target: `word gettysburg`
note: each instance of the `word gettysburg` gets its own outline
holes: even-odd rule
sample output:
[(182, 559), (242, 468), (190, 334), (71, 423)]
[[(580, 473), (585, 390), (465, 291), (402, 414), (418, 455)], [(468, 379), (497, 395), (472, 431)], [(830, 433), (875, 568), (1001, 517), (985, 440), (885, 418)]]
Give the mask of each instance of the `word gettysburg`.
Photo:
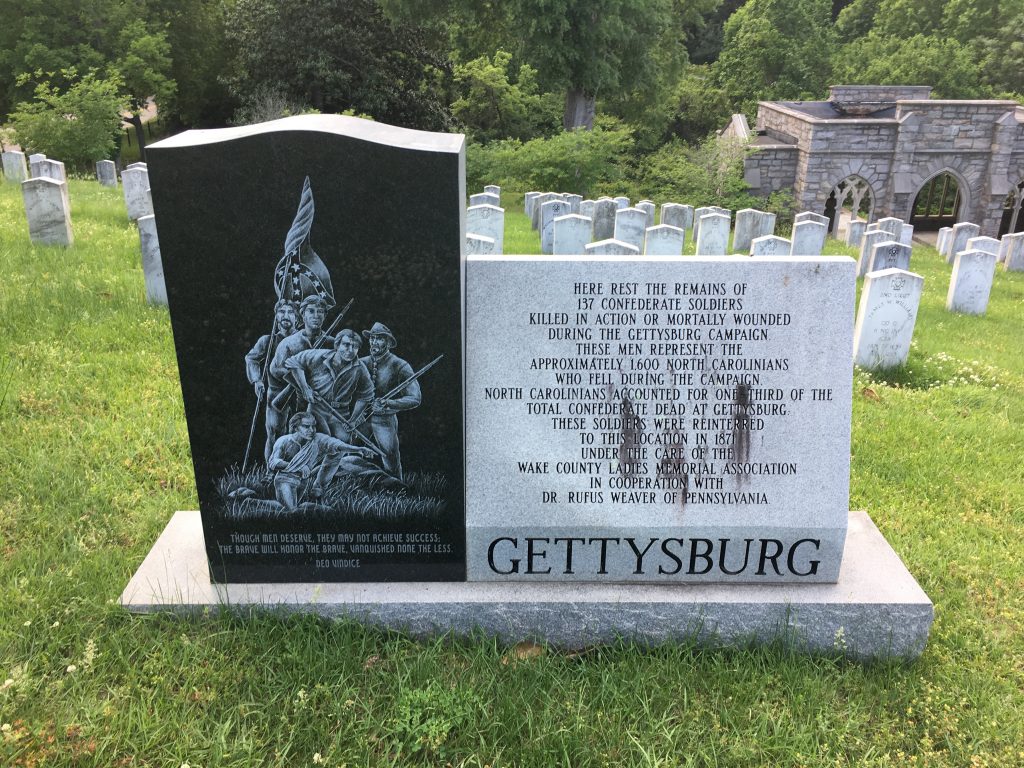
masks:
[(623, 576), (627, 574), (609, 574), (609, 566), (629, 569), (628, 574), (659, 576), (714, 574), (729, 577), (797, 576), (803, 577), (816, 575), (821, 560), (813, 559), (821, 547), (820, 539), (803, 538), (788, 544), (779, 539), (769, 538), (735, 540), (727, 538), (588, 537), (506, 537), (493, 538), (488, 547), (487, 562), (492, 573), (500, 575), (545, 575), (554, 573), (579, 576)]

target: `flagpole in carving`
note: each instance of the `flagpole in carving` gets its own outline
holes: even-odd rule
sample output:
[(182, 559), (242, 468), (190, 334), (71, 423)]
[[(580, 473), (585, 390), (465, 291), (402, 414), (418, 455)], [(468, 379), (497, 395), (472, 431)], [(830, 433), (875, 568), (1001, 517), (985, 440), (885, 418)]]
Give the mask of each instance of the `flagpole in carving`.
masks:
[[(304, 179), (298, 208), (292, 224), (285, 238), (284, 255), (275, 267), (273, 283), (277, 298), (299, 303), (307, 296), (316, 294), (322, 299), (328, 311), (335, 306), (333, 286), (326, 266), (312, 248), (310, 238), (315, 208), (309, 177)], [(263, 399), (262, 395), (257, 398), (241, 472), (246, 470), (250, 456), (260, 409)], [(269, 368), (274, 352), (273, 344), (277, 330), (277, 319), (275, 314), (262, 373), (262, 379), (266, 390)]]

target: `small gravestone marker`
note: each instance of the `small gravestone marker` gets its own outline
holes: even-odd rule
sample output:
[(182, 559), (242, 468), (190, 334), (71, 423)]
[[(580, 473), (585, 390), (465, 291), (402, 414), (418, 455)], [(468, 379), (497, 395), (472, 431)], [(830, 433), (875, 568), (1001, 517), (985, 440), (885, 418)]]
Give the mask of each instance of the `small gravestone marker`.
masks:
[(1003, 263), (1005, 271), (1020, 272), (1024, 271), (1024, 232), (1006, 235), (1002, 239), (1005, 249)]
[(996, 255), (987, 251), (971, 250), (957, 253), (954, 260), (946, 304), (947, 311), (973, 315), (982, 315), (986, 312), (996, 265)]
[(912, 251), (911, 247), (903, 245), (895, 241), (884, 241), (873, 246), (868, 268), (868, 273), (889, 269), (897, 269), (909, 271), (910, 261)]
[(730, 217), (722, 214), (713, 212), (700, 217), (699, 227), (695, 226), (696, 236), (696, 256), (716, 256), (725, 255), (728, 245), (730, 225)]
[(492, 205), (496, 207), (500, 207), (500, 198), (497, 194), (483, 193), (470, 195), (469, 204), (470, 207), (480, 205)]
[(23, 152), (12, 150), (7, 150), (2, 153), (2, 161), (4, 178), (9, 182), (20, 182), (29, 178), (26, 158)]
[(647, 228), (645, 236), (645, 255), (670, 256), (681, 256), (685, 241), (685, 230), (665, 224)]
[(860, 220), (851, 220), (848, 225), (847, 234), (847, 244), (854, 247), (860, 247), (864, 233), (867, 228), (867, 222)]
[(614, 238), (617, 206), (614, 200), (603, 198), (595, 202), (593, 219), (592, 238), (593, 241), (600, 241)]
[(579, 214), (593, 219), (595, 209), (596, 201), (588, 199), (585, 199), (580, 202)]
[(540, 230), (541, 252), (549, 255), (553, 253), (554, 231), (554, 219), (570, 214), (570, 205), (561, 199), (552, 199), (542, 204), (540, 218), (541, 226)]
[(498, 249), (494, 238), (477, 234), (467, 233), (466, 238), (466, 255), (494, 255), (500, 253)]
[(466, 231), (470, 233), (492, 238), (495, 244), (495, 253), (503, 253), (504, 222), (505, 212), (502, 208), (490, 205), (470, 206), (466, 213)]
[(822, 215), (808, 211), (797, 213), (794, 219), (794, 224), (795, 224), (807, 221), (815, 222), (828, 227), (829, 223), (829, 219)]
[(577, 255), (585, 253), (585, 247), (590, 241), (592, 222), (590, 218), (575, 214), (571, 214), (558, 217), (554, 220), (553, 255)]
[(96, 173), (99, 183), (103, 186), (115, 188), (118, 186), (117, 177), (116, 164), (110, 160), (101, 160), (96, 162)]
[(936, 245), (936, 250), (945, 257), (951, 244), (951, 239), (952, 227), (943, 227), (938, 230)]
[(878, 220), (875, 224), (876, 228), (884, 230), (888, 232), (892, 235), (894, 240), (898, 242), (904, 224), (903, 220), (895, 217), (887, 217)]
[(868, 273), (865, 278), (854, 333), (854, 364), (870, 369), (885, 369), (903, 365), (906, 361), (911, 345), (924, 279), (919, 275), (899, 269), (893, 268)]
[(500, 196), (501, 192), (501, 187), (497, 185), (485, 185), (483, 189), (484, 193)]
[(910, 224), (903, 224), (901, 230), (899, 237), (899, 242), (904, 245), (912, 248), (914, 232), (914, 226)]
[(644, 248), (644, 238), (646, 230), (647, 215), (645, 211), (637, 208), (626, 208), (617, 210), (615, 220), (614, 239), (631, 244), (642, 253)]
[(750, 248), (753, 239), (773, 234), (777, 214), (751, 209), (743, 209), (737, 212), (733, 237), (732, 252), (737, 253), (747, 252)]
[(47, 158), (37, 162), (35, 177), (48, 178), (61, 182), (67, 182), (67, 177), (66, 170), (63, 162), (58, 161)]
[(166, 306), (168, 302), (156, 223), (154, 214), (141, 217), (137, 220), (147, 301), (151, 304), (156, 304)]
[(756, 238), (752, 241), (750, 251), (750, 256), (786, 256), (790, 255), (792, 247), (792, 242), (788, 239), (772, 235), (768, 235)]
[(954, 225), (945, 254), (948, 263), (953, 263), (956, 254), (967, 248), (967, 241), (980, 235), (980, 226), (969, 222), (961, 222)]
[(998, 239), (985, 236), (979, 236), (968, 239), (964, 250), (978, 250), (991, 253), (997, 256), (997, 263), (1001, 244)]
[(42, 153), (36, 153), (28, 156), (28, 160), (30, 172), (30, 178), (38, 178), (43, 177), (39, 171), (39, 164), (47, 159), (46, 155)]
[(640, 250), (632, 244), (613, 239), (605, 239), (600, 241), (589, 243), (585, 246), (585, 254), (592, 255), (632, 256), (640, 254)]
[(142, 216), (153, 214), (153, 209), (150, 197), (147, 191), (150, 187), (148, 169), (145, 164), (133, 164), (122, 171), (121, 175), (122, 185), (122, 191), (125, 201), (128, 218), (135, 221)]
[(31, 178), (21, 183), (23, 199), (31, 243), (38, 245), (72, 246), (73, 242), (71, 215), (66, 189), (68, 184), (49, 178)]
[(647, 216), (646, 227), (649, 228), (655, 226), (656, 206), (651, 200), (643, 200), (638, 202), (635, 207), (644, 211)]
[(674, 203), (665, 203), (661, 206), (660, 221), (661, 224), (672, 226), (685, 230), (692, 229), (693, 223), (693, 210), (692, 206), (685, 205)]
[(541, 210), (544, 203), (556, 200), (561, 200), (560, 196), (554, 193), (542, 193), (534, 199), (531, 214), (531, 224), (533, 229), (539, 233), (541, 226)]
[(528, 218), (532, 217), (533, 206), (535, 199), (542, 193), (534, 191), (531, 191), (524, 194), (524, 213)]
[(630, 208), (630, 198), (623, 196), (618, 196), (613, 198), (616, 205), (616, 208), (620, 210), (626, 208)]
[(692, 223), (692, 237), (694, 242), (696, 242), (699, 235), (699, 231), (702, 217), (715, 212), (715, 209), (711, 207), (699, 207), (694, 209)]
[(792, 255), (799, 256), (819, 256), (822, 252), (828, 231), (827, 225), (815, 220), (805, 219), (794, 224), (792, 235)]
[(892, 237), (891, 233), (885, 230), (873, 229), (868, 229), (862, 238), (858, 263), (858, 277), (861, 277), (869, 271), (871, 254), (874, 246), (880, 243), (890, 241)]
[(571, 214), (580, 214), (580, 206), (583, 199), (581, 195), (575, 194), (566, 194), (562, 197), (569, 203)]

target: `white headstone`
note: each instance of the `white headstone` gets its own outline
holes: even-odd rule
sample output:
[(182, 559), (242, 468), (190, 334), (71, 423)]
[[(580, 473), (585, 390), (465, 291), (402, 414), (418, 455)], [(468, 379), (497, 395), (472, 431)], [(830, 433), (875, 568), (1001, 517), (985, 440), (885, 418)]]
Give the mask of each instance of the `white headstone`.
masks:
[(491, 205), (470, 206), (466, 213), (466, 232), (489, 237), (495, 241), (495, 253), (502, 254), (503, 250), (504, 219), (505, 213), (504, 209)]
[(570, 204), (570, 213), (575, 214), (580, 214), (580, 205), (583, 199), (581, 195), (575, 194), (566, 194), (562, 197)]
[(123, 194), (129, 219), (136, 220), (142, 216), (153, 214), (152, 206), (147, 192), (149, 188), (148, 171), (145, 167), (137, 167), (133, 165), (125, 169), (121, 174)]
[(955, 255), (946, 304), (947, 310), (964, 314), (980, 315), (986, 312), (996, 265), (996, 255), (985, 251), (974, 250), (959, 252)]
[(670, 225), (663, 224), (647, 228), (645, 236), (645, 255), (670, 256), (681, 256), (685, 241), (685, 230)]
[(867, 227), (867, 222), (859, 219), (854, 219), (849, 222), (847, 230), (847, 245), (859, 248), (865, 231)]
[(753, 239), (773, 234), (777, 214), (760, 211), (755, 209), (742, 209), (736, 213), (735, 226), (733, 234), (732, 252), (737, 253), (744, 253), (749, 251)]
[(617, 205), (614, 200), (606, 198), (601, 198), (595, 202), (593, 218), (593, 223), (592, 240), (597, 241), (608, 240), (614, 238), (615, 226), (615, 220), (617, 209)]
[(137, 222), (139, 234), (147, 301), (151, 304), (167, 305), (167, 295), (155, 219), (155, 215), (148, 215), (139, 218)]
[(495, 238), (469, 233), (466, 234), (466, 255), (497, 255)]
[(524, 194), (524, 212), (527, 217), (532, 217), (533, 207), (534, 200), (542, 193), (535, 191), (531, 191)]
[(727, 250), (730, 230), (730, 217), (719, 213), (710, 213), (700, 217), (699, 230), (697, 226), (696, 255), (701, 256), (716, 256), (725, 255)]
[(485, 185), (483, 189), (484, 193), (500, 196), (501, 191), (501, 187), (497, 185)]
[(117, 177), (116, 165), (113, 161), (107, 160), (101, 160), (96, 162), (96, 170), (97, 178), (100, 184), (107, 187), (112, 187), (116, 188), (118, 184)]
[(985, 236), (979, 236), (968, 239), (964, 250), (978, 250), (996, 254), (998, 263), (998, 258), (1001, 244), (998, 239)]
[(938, 230), (936, 245), (936, 249), (941, 255), (945, 256), (951, 243), (951, 239), (952, 227), (943, 227)]
[(756, 238), (751, 242), (750, 251), (750, 256), (789, 256), (792, 248), (792, 242), (788, 239), (772, 235), (768, 235)]
[(4, 178), (9, 182), (20, 182), (29, 178), (26, 157), (23, 152), (12, 150), (2, 152), (2, 162)]
[(920, 275), (899, 269), (885, 269), (877, 272), (869, 272), (865, 278), (854, 331), (854, 364), (870, 369), (885, 369), (903, 365), (906, 361), (910, 348), (924, 281)]
[(644, 248), (644, 238), (647, 226), (647, 213), (639, 208), (626, 208), (617, 210), (615, 220), (614, 239), (631, 244), (642, 253)]
[(911, 254), (912, 250), (910, 246), (906, 246), (891, 240), (879, 243), (873, 246), (868, 267), (868, 272), (876, 272), (888, 269), (897, 269), (909, 272)]
[(577, 255), (584, 254), (586, 245), (591, 241), (592, 219), (576, 214), (570, 214), (554, 219), (554, 230), (553, 251), (554, 255)]
[(635, 207), (644, 211), (647, 215), (647, 221), (646, 225), (648, 229), (655, 225), (656, 207), (652, 201), (648, 200), (641, 200)]
[(68, 181), (64, 163), (48, 158), (40, 161), (37, 165), (37, 177), (48, 178), (58, 181), (64, 182)]
[(692, 206), (685, 205), (674, 203), (665, 203), (661, 206), (660, 223), (672, 226), (685, 230), (692, 229), (693, 223), (693, 210)]
[(571, 213), (569, 203), (559, 199), (553, 199), (541, 204), (540, 225), (541, 253), (546, 254), (553, 254), (554, 232), (554, 219)]
[(875, 224), (876, 228), (885, 230), (891, 234), (894, 240), (898, 241), (904, 224), (903, 220), (895, 217), (887, 217), (878, 220)]
[(1003, 236), (1003, 242), (1005, 245), (1005, 251), (1003, 263), (1004, 271), (1020, 272), (1024, 272), (1024, 232), (1011, 234)]
[(869, 228), (865, 233), (861, 241), (860, 253), (858, 261), (858, 277), (862, 277), (869, 271), (870, 259), (873, 247), (879, 243), (890, 241), (893, 236), (888, 231), (877, 229)]
[(794, 224), (800, 223), (806, 221), (810, 221), (818, 223), (828, 227), (829, 223), (829, 219), (822, 215), (809, 211), (805, 211), (797, 214), (794, 218)]
[(606, 239), (599, 241), (590, 243), (585, 246), (585, 254), (590, 255), (603, 255), (634, 256), (640, 254), (640, 250), (634, 245), (613, 239)]
[(593, 219), (594, 217), (596, 201), (588, 199), (580, 201), (579, 214)]
[(39, 178), (44, 177), (38, 172), (39, 164), (40, 163), (48, 158), (44, 153), (36, 153), (29, 156), (28, 159), (30, 174), (30, 178)]
[(618, 196), (613, 198), (616, 205), (617, 209), (622, 209), (630, 207), (630, 198), (623, 196)]
[(904, 245), (912, 248), (914, 231), (914, 226), (910, 224), (903, 224), (901, 230), (899, 237), (899, 242)]
[(972, 238), (980, 235), (980, 227), (975, 224), (967, 222), (961, 222), (954, 225), (948, 245), (948, 249), (945, 253), (946, 259), (948, 263), (953, 263), (956, 254), (966, 249), (968, 240)]
[(31, 242), (38, 245), (48, 245), (71, 246), (73, 242), (71, 215), (66, 189), (67, 183), (47, 178), (31, 178), (21, 183), (24, 204)]
[(692, 221), (692, 238), (695, 243), (699, 235), (700, 221), (702, 217), (715, 212), (715, 209), (711, 207), (699, 207), (694, 209)]
[(485, 192), (471, 195), (469, 201), (469, 206), (484, 205), (492, 205), (496, 207), (500, 207), (500, 198), (498, 195)]
[(806, 219), (805, 220), (794, 223), (792, 235), (792, 256), (819, 256), (822, 252), (828, 231), (828, 226), (816, 220)]
[(533, 200), (531, 212), (531, 224), (533, 229), (540, 232), (541, 222), (541, 209), (544, 203), (554, 200), (560, 200), (560, 197), (554, 193), (546, 192), (540, 194)]

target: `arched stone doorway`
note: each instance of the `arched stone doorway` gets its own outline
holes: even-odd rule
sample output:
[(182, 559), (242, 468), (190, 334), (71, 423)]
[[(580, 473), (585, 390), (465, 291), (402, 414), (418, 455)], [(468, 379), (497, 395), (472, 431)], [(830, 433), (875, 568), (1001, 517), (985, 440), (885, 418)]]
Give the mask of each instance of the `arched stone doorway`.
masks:
[(936, 231), (944, 227), (951, 227), (959, 221), (959, 214), (963, 203), (960, 182), (952, 173), (944, 171), (933, 176), (924, 182), (915, 198), (911, 211), (910, 222), (917, 231)]
[(1007, 195), (1004, 205), (998, 236), (1011, 233), (1024, 232), (1024, 181), (1022, 181)]
[(833, 237), (839, 238), (845, 234), (850, 221), (854, 219), (871, 220), (874, 206), (874, 193), (868, 181), (858, 175), (851, 175), (839, 182), (832, 190), (826, 201), (824, 214), (829, 220), (829, 231)]

